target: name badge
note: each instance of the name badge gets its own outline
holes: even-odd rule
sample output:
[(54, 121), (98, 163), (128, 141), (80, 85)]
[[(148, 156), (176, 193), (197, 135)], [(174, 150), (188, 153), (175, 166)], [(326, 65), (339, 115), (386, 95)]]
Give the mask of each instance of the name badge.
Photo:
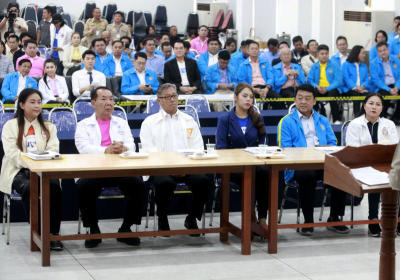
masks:
[(179, 68), (181, 74), (185, 74), (186, 72), (186, 68)]

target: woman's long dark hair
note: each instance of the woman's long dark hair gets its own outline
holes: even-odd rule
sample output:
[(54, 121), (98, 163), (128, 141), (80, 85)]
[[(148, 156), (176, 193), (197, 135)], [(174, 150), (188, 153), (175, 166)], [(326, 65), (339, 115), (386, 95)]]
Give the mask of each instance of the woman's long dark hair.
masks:
[[(264, 128), (264, 124), (262, 121), (261, 115), (257, 112), (255, 111), (254, 106), (251, 106), (248, 111), (248, 113), (252, 121), (254, 126), (258, 131), (259, 136), (262, 136), (266, 135), (265, 129)], [(237, 97), (239, 95), (241, 91), (247, 88), (248, 89), (252, 92), (253, 96), (253, 104), (255, 100), (254, 95), (254, 91), (252, 86), (246, 83), (239, 83), (236, 88), (234, 93)]]
[(359, 57), (359, 55), (361, 51), (363, 48), (361, 45), (355, 45), (351, 50), (347, 59), (347, 61), (353, 63), (360, 62)]
[[(53, 63), (57, 71), (57, 64), (55, 60), (51, 58), (48, 59), (46, 59), (46, 61), (44, 63), (44, 68), (45, 68), (47, 63)], [(50, 89), (49, 85), (48, 87), (47, 79), (47, 75), (48, 77), (47, 73), (44, 73), (43, 80), (47, 87), (48, 88)]]
[[(31, 88), (27, 88), (23, 90), (20, 92), (17, 103), (17, 110), (15, 114), (14, 118), (17, 118), (18, 126), (18, 130), (17, 145), (20, 150), (23, 151), (22, 142), (24, 134), (24, 127), (25, 123), (24, 110), (21, 108), (20, 103), (26, 104), (25, 103), (29, 96), (33, 95), (34, 94), (38, 94), (42, 100), (42, 96), (41, 92), (35, 89)], [(38, 121), (42, 129), (46, 136), (47, 140), (48, 141), (50, 137), (50, 133), (48, 129), (45, 125), (45, 122), (41, 112), (37, 118)]]
[(358, 118), (366, 113), (364, 107), (367, 103), (370, 98), (375, 96), (379, 98), (381, 100), (383, 109), (381, 113), (381, 115), (384, 111), (385, 110), (384, 105), (384, 101), (382, 95), (379, 93), (378, 93), (371, 92), (367, 93), (365, 98), (362, 104), (362, 105), (359, 115), (358, 113)]

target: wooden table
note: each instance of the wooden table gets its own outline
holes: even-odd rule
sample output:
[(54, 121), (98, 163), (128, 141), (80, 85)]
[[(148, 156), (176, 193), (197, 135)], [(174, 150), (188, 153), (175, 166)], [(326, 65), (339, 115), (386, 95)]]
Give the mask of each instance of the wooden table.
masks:
[[(242, 239), (242, 254), (248, 255), (251, 251), (251, 216), (252, 208), (251, 204), (252, 186), (256, 165), (264, 165), (264, 162), (241, 150), (217, 150), (219, 158), (207, 160), (193, 160), (174, 152), (150, 153), (149, 157), (144, 159), (123, 159), (117, 155), (95, 154), (88, 155), (82, 154), (65, 155), (62, 160), (34, 161), (22, 155), (22, 159), (30, 170), (30, 201), (31, 251), (41, 250), (42, 260), (42, 266), (50, 266), (50, 241), (61, 240), (76, 240), (106, 238), (152, 236), (180, 235), (206, 233), (220, 233), (220, 242), (228, 242), (228, 232), (238, 236)], [(144, 175), (171, 175), (202, 174), (217, 173), (222, 175), (221, 207), (220, 228), (214, 228), (191, 230), (152, 231), (125, 233), (80, 234), (66, 235), (50, 235), (50, 219), (49, 184), (51, 179), (68, 178), (122, 177)], [(242, 227), (238, 228), (229, 222), (229, 180), (232, 172), (243, 173), (242, 206)], [(41, 206), (41, 236), (39, 232), (39, 210), (38, 199), (39, 195), (38, 182), (40, 177), (40, 188), (42, 201)]]

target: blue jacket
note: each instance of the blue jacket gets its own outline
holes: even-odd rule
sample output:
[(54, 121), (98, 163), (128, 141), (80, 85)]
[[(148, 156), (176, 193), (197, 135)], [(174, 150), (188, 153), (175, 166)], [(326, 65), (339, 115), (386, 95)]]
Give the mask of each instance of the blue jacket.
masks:
[[(103, 63), (102, 63), (99, 55), (97, 53), (95, 59), (95, 64), (93, 68), (95, 70), (102, 72), (103, 66), (103, 64), (105, 61), (106, 60), (113, 57), (113, 55), (109, 53), (108, 54), (107, 52), (106, 57), (103, 61)], [(81, 69), (85, 68), (84, 67), (83, 61), (81, 64)]]
[(200, 73), (202, 81), (204, 81), (203, 80), (208, 68), (209, 58), (209, 51), (202, 53), (199, 57), (197, 61), (197, 63)]
[[(281, 62), (276, 65), (271, 68), (273, 68), (274, 80), (274, 90), (279, 93), (281, 91), (281, 87), (287, 82), (288, 77), (289, 76), (283, 75), (283, 67), (282, 62)], [(299, 76), (296, 77), (296, 82), (300, 85), (305, 83), (305, 78), (304, 73), (300, 65), (298, 64), (291, 63), (291, 69), (296, 70), (299, 72)]]
[[(104, 73), (106, 77), (111, 77), (115, 75), (115, 69), (116, 65), (112, 55), (109, 57), (108, 57), (103, 61), (101, 73), (102, 72)], [(129, 56), (124, 53), (122, 53), (121, 60), (121, 64), (122, 72), (125, 72), (133, 67), (130, 59)]]
[(375, 44), (373, 47), (372, 46), (369, 52), (369, 61), (370, 63), (379, 56), (378, 55), (377, 49)]
[[(357, 69), (355, 63), (352, 63), (347, 61), (343, 64), (342, 68), (343, 80), (343, 92), (347, 92), (356, 87), (357, 79)], [(360, 85), (365, 87), (367, 89), (369, 88), (370, 84), (368, 67), (363, 63), (359, 63)]]
[(335, 63), (340, 67), (342, 67), (341, 61), (340, 58), (340, 52), (338, 52), (330, 58), (331, 61)]
[[(160, 55), (164, 57), (164, 55), (162, 51), (157, 49), (156, 50), (155, 48), (154, 53)], [(140, 50), (140, 52), (146, 53), (146, 51), (147, 50), (144, 49)]]
[[(207, 89), (206, 94), (210, 94), (214, 93), (217, 89), (217, 87), (220, 82), (220, 77), (219, 64), (217, 63), (213, 65), (209, 67), (208, 67), (207, 71), (205, 75), (205, 81)], [(228, 82), (234, 84), (234, 88), (233, 91), (235, 89), (237, 84), (236, 73), (235, 69), (232, 66), (228, 65), (227, 69), (228, 73)]]
[[(238, 69), (238, 72), (237, 77), (238, 83), (243, 82), (247, 83), (251, 85), (252, 83), (252, 68), (250, 64), (250, 60), (246, 59), (240, 66)], [(274, 85), (274, 79), (273, 75), (272, 68), (267, 60), (259, 58), (259, 64), (261, 73), (266, 85), (270, 85), (272, 88)]]
[(253, 123), (250, 117), (247, 124), (245, 135), (242, 130), (239, 124), (237, 116), (235, 114), (235, 107), (232, 110), (219, 117), (218, 121), (216, 137), (216, 149), (229, 149), (238, 148), (255, 147), (261, 144), (266, 144), (267, 139), (265, 134), (263, 137), (258, 134), (258, 130), (254, 127)]
[[(135, 68), (133, 68), (123, 73), (121, 84), (121, 91), (123, 94), (132, 95), (144, 95), (145, 93), (139, 90), (140, 81)], [(146, 84), (152, 85), (151, 86), (154, 94), (158, 91), (159, 83), (156, 72), (152, 70), (146, 68), (145, 73), (145, 78)]]
[(239, 69), (240, 65), (247, 59), (248, 59), (248, 57), (246, 58), (244, 57), (242, 52), (238, 51), (240, 52), (235, 52), (231, 57), (229, 64), (230, 65), (234, 68), (237, 69)]
[[(196, 60), (196, 57), (194, 53), (190, 52), (186, 55), (186, 58), (190, 58), (191, 59)], [(164, 62), (167, 62), (177, 57), (173, 54)]]
[[(278, 125), (277, 132), (278, 136), (277, 141), (278, 146), (285, 148), (286, 147), (307, 147), (307, 142), (304, 133), (303, 127), (300, 118), (299, 118), (297, 109), (294, 109), (293, 112), (287, 115), (281, 119)], [(319, 145), (330, 145), (337, 146), (337, 139), (327, 118), (319, 114), (313, 109), (313, 115), (315, 126), (315, 131), (317, 136), (319, 140)], [(288, 183), (294, 174), (294, 170), (286, 170), (285, 173), (285, 181)]]
[[(7, 74), (6, 74), (3, 81), (1, 89), (1, 93), (3, 97), (2, 102), (6, 100), (14, 100), (16, 96), (18, 90), (19, 72), (15, 72)], [(36, 80), (32, 77), (28, 76), (26, 80), (25, 88), (31, 88), (38, 89), (38, 85)]]
[[(384, 70), (382, 60), (379, 56), (370, 64), (370, 69), (371, 79), (372, 83), (378, 88), (378, 90), (382, 89), (383, 90), (390, 91), (390, 89), (385, 83)], [(395, 86), (400, 89), (400, 61), (397, 57), (393, 56), (390, 56), (390, 61), (392, 72), (396, 82), (395, 81)]]
[(397, 40), (399, 38), (397, 33), (395, 32), (391, 32), (388, 34), (388, 38), (387, 43), (389, 46), (391, 43), (395, 38), (396, 36)]
[[(328, 91), (336, 89), (338, 89), (340, 93), (342, 91), (341, 87), (343, 86), (342, 76), (342, 72), (340, 68), (336, 63), (329, 60), (327, 64), (326, 73), (327, 78), (330, 85), (327, 89)], [(312, 65), (308, 75), (307, 78), (307, 82), (313, 86), (314, 87), (315, 87), (319, 85), (320, 75), (320, 64), (321, 63), (317, 62)]]
[(390, 51), (389, 54), (397, 57), (400, 53), (400, 39), (398, 38), (396, 39), (395, 39), (390, 43), (389, 48)]

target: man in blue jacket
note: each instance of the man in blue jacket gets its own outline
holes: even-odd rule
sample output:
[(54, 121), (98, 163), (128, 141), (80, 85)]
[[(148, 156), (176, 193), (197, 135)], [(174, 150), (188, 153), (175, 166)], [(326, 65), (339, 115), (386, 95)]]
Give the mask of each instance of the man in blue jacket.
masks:
[[(259, 46), (258, 42), (251, 40), (248, 45), (249, 58), (244, 61), (240, 66), (238, 72), (237, 78), (238, 82), (242, 82), (247, 83), (253, 86), (256, 97), (264, 99), (267, 98), (277, 98), (278, 94), (272, 89), (274, 85), (274, 78), (273, 74), (272, 69), (268, 61), (259, 57)], [(280, 105), (277, 102), (272, 102), (273, 107), (276, 108)]]
[(149, 69), (145, 69), (146, 65), (147, 55), (141, 52), (137, 52), (135, 55), (135, 67), (123, 73), (121, 84), (121, 91), (123, 94), (132, 95), (155, 94), (157, 91), (159, 86), (159, 82), (155, 71)]
[(230, 61), (230, 65), (237, 70), (238, 70), (240, 66), (249, 56), (248, 49), (249, 43), (253, 41), (249, 39), (241, 42), (241, 46), (239, 51), (233, 54)]
[[(313, 64), (307, 77), (307, 82), (313, 86), (316, 90), (317, 96), (332, 97), (336, 97), (340, 96), (341, 90), (342, 85), (343, 85), (341, 68), (338, 64), (330, 60), (329, 59), (329, 46), (322, 44), (318, 46), (318, 57), (319, 61)], [(341, 117), (337, 101), (330, 101), (333, 122), (337, 124), (341, 124)], [(326, 113), (323, 105), (321, 108), (321, 112)]]
[(395, 37), (392, 41), (389, 46), (390, 51), (390, 55), (396, 56), (396, 57), (400, 59), (400, 36), (399, 38), (400, 32), (400, 23), (398, 23), (396, 29), (397, 33), (397, 37)]
[[(102, 38), (97, 38), (92, 41), (92, 49), (95, 51), (96, 55), (95, 61), (95, 65), (93, 69), (101, 72), (103, 63), (107, 58), (112, 57), (112, 54), (106, 52), (106, 41)], [(82, 68), (83, 70), (83, 66), (82, 64)]]
[(106, 77), (121, 76), (122, 76), (124, 72), (132, 68), (132, 64), (130, 59), (128, 55), (124, 53), (123, 52), (124, 47), (122, 42), (120, 41), (113, 41), (112, 44), (112, 49), (113, 55), (105, 59), (102, 65), (102, 71), (105, 75)]
[(197, 63), (200, 73), (202, 81), (203, 81), (208, 67), (212, 66), (218, 62), (218, 53), (221, 48), (221, 44), (218, 38), (214, 37), (215, 38), (209, 38), (207, 42), (208, 50), (207, 52), (202, 53), (199, 57), (197, 61)]
[(23, 89), (27, 88), (31, 88), (38, 89), (37, 81), (33, 78), (28, 75), (31, 69), (32, 65), (29, 59), (21, 59), (18, 64), (19, 66), (18, 72), (8, 73), (4, 78), (1, 89), (1, 93), (3, 97), (2, 102), (5, 103), (9, 103), (14, 104), (17, 99), (19, 94)]
[(389, 33), (388, 36), (387, 43), (390, 45), (393, 40), (398, 39), (399, 39), (400, 36), (399, 35), (397, 32), (397, 26), (400, 22), (400, 16), (396, 16), (393, 21), (393, 25), (394, 31)]
[(335, 62), (339, 67), (341, 67), (347, 59), (349, 54), (347, 53), (348, 45), (347, 38), (343, 36), (338, 36), (336, 39), (336, 46), (338, 50), (338, 52), (334, 55), (331, 57), (331, 61)]
[(208, 67), (205, 77), (205, 80), (207, 88), (206, 94), (221, 93), (232, 93), (236, 86), (237, 85), (235, 69), (229, 65), (230, 55), (228, 51), (224, 50), (218, 53), (218, 63)]
[[(391, 95), (395, 96), (399, 95), (400, 83), (400, 61), (397, 57), (389, 55), (389, 51), (387, 43), (383, 42), (379, 42), (377, 45), (378, 56), (370, 65), (371, 81), (376, 87), (379, 93), (383, 95)], [(393, 102), (385, 101), (385, 106), (387, 110), (385, 114), (391, 116), (394, 121), (397, 122), (400, 120), (400, 110), (398, 105), (397, 107), (398, 109), (394, 113), (395, 101), (394, 99)]]
[[(308, 84), (303, 84), (298, 87), (295, 98), (296, 109), (291, 113), (281, 119), (278, 126), (278, 145), (281, 147), (296, 147), (294, 148), (307, 147), (323, 146), (327, 145), (336, 146), (336, 138), (329, 122), (327, 118), (317, 113), (313, 108), (316, 103), (314, 87)], [(288, 182), (294, 178), (299, 184), (299, 196), (305, 223), (314, 223), (313, 215), (314, 209), (314, 196), (317, 181), (323, 179), (323, 171), (319, 170), (287, 170), (285, 173), (285, 181)], [(335, 188), (331, 188), (331, 207), (328, 222), (335, 221), (339, 221), (339, 216), (344, 216), (345, 200), (346, 194), (342, 191)], [(329, 226), (328, 229), (340, 233), (348, 233), (349, 229), (345, 226)], [(312, 235), (314, 229), (310, 227), (301, 229), (300, 233), (304, 235)]]

